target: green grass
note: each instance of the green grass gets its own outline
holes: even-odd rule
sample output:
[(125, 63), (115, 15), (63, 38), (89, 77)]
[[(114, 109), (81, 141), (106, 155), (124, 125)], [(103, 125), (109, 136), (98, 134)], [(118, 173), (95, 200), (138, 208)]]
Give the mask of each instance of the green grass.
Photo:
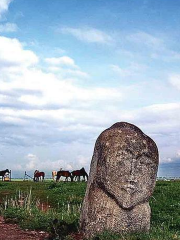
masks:
[[(64, 182), (56, 183), (48, 181), (43, 183), (37, 183), (24, 181), (20, 181), (16, 182), (0, 182), (0, 192), (1, 214), (5, 217), (7, 221), (11, 221), (18, 222), (22, 228), (46, 230), (52, 233), (52, 239), (58, 236), (58, 228), (61, 233), (64, 232), (64, 236), (68, 235), (68, 230), (73, 229), (77, 232), (80, 209), (83, 199), (85, 193), (86, 183), (82, 182)], [(108, 232), (106, 232), (96, 237), (96, 239), (109, 240), (114, 239), (121, 240), (159, 240), (180, 239), (180, 181), (172, 181), (168, 182), (162, 181), (158, 181), (152, 198), (150, 199), (150, 203), (152, 212), (151, 221), (151, 229), (149, 234), (142, 234), (120, 235)], [(32, 190), (31, 200), (23, 206), (19, 206), (18, 199), (19, 196), (24, 194), (24, 200), (29, 194), (31, 188)], [(43, 203), (46, 207), (50, 205), (50, 208), (46, 211), (42, 211), (38, 206), (39, 203)], [(4, 204), (6, 201), (6, 208)]]

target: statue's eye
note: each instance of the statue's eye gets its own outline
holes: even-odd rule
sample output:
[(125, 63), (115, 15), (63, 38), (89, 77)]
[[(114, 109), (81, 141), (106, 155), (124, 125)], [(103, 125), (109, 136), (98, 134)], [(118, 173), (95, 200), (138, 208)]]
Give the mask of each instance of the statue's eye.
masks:
[(146, 161), (144, 159), (140, 159), (139, 163), (140, 161), (140, 164), (144, 165), (142, 164), (146, 164)]
[(123, 167), (125, 166), (124, 161), (118, 161), (118, 166)]
[(146, 158), (143, 158), (143, 157), (139, 159), (139, 164), (141, 165), (148, 166), (152, 164), (152, 161), (150, 159)]

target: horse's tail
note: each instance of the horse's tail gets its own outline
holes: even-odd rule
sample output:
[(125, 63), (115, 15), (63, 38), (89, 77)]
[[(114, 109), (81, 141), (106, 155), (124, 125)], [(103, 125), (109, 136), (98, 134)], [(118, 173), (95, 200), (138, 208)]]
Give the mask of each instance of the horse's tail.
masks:
[(88, 181), (88, 175), (85, 171), (85, 175)]
[(60, 177), (60, 176), (57, 172), (56, 181), (57, 183), (58, 181)]

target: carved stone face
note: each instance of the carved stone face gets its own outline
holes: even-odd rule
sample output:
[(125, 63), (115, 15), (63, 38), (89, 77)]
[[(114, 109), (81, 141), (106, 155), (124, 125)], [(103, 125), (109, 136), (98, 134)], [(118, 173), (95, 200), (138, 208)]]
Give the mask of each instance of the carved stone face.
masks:
[(96, 180), (98, 185), (124, 209), (129, 209), (139, 204), (148, 200), (152, 193), (155, 185), (158, 163), (158, 150), (154, 141), (141, 132), (142, 131), (133, 125), (126, 123), (120, 123), (113, 126), (102, 133), (96, 143), (96, 148), (97, 154), (93, 155), (97, 157), (97, 165)]

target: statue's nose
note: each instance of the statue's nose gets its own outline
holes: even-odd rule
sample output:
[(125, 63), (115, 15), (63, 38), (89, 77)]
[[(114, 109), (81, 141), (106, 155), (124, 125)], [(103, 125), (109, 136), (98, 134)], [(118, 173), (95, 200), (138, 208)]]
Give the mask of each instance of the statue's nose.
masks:
[(133, 159), (130, 165), (130, 176), (133, 176), (135, 172), (135, 159)]
[(129, 173), (128, 182), (131, 184), (133, 184), (137, 182), (137, 180), (135, 178), (135, 174), (136, 168), (135, 159), (133, 159), (130, 164), (129, 167)]

